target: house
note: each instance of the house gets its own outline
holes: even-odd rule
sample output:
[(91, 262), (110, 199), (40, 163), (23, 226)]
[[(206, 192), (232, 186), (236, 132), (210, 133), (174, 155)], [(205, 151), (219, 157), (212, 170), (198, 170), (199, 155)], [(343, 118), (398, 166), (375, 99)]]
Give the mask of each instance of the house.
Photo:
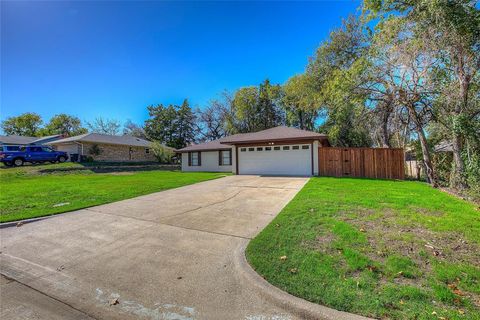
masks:
[(318, 148), (330, 145), (326, 135), (304, 130), (282, 126), (252, 133), (237, 134), (206, 143), (188, 146), (176, 151), (182, 154), (182, 171), (204, 171), (231, 172), (235, 174), (293, 175), (298, 176), (305, 176), (318, 175)]
[(156, 159), (150, 147), (151, 142), (143, 139), (131, 136), (119, 136), (94, 133), (87, 133), (50, 142), (48, 144), (60, 151), (65, 151), (71, 155), (75, 155), (91, 157), (95, 161), (155, 161)]
[(0, 145), (40, 145), (53, 141), (60, 139), (62, 137), (61, 133), (56, 135), (52, 135), (43, 137), (36, 137), (22, 136), (14, 135), (0, 136)]

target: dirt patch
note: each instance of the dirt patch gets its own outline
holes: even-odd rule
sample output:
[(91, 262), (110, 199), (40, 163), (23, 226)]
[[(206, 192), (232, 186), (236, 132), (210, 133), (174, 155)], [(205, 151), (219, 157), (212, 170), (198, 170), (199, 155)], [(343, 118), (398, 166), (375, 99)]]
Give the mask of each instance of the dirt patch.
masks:
[(361, 229), (366, 231), (367, 238), (372, 249), (370, 255), (372, 259), (376, 260), (381, 257), (393, 254), (398, 254), (409, 257), (419, 266), (423, 265), (428, 269), (429, 262), (427, 258), (429, 257), (454, 263), (465, 263), (473, 265), (480, 265), (480, 247), (477, 243), (470, 242), (464, 239), (461, 233), (455, 232), (444, 232), (432, 231), (420, 226), (409, 226), (401, 225), (396, 222), (395, 212), (391, 211), (385, 211), (385, 213), (372, 220), (366, 219), (361, 215), (356, 219), (348, 219), (349, 223)]

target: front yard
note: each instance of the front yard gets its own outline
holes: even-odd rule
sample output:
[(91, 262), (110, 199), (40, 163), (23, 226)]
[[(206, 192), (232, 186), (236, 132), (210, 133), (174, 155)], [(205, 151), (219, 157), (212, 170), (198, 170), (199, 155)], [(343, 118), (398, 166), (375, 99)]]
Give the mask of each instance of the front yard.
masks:
[(480, 319), (480, 211), (478, 207), (434, 189), (424, 183), (358, 179), (312, 178), (307, 184), (273, 221), (247, 247), (247, 260), (268, 281), (289, 293), (326, 306), (367, 316), (384, 319)]
[(195, 183), (224, 176), (224, 173), (185, 173), (178, 171), (162, 170), (162, 167), (149, 165), (139, 166), (118, 166), (118, 164), (91, 164), (83, 165), (72, 163), (63, 163), (65, 164), (29, 166), (14, 168), (0, 167), (0, 222), (5, 222), (54, 214), (107, 203)]

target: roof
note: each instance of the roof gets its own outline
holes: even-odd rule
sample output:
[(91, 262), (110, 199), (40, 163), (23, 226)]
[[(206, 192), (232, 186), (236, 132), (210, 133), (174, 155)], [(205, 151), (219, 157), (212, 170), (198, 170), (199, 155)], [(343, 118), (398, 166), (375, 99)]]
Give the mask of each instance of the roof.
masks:
[(295, 128), (283, 126), (280, 126), (272, 128), (252, 133), (237, 134), (225, 138), (220, 142), (223, 144), (238, 144), (242, 143), (265, 142), (271, 141), (300, 140), (315, 140), (328, 139), (327, 135), (311, 131), (303, 130)]
[(35, 138), (35, 140), (31, 142), (34, 143), (42, 142), (42, 141), (54, 139), (62, 137), (62, 135), (60, 134), (56, 134), (54, 135), (46, 136), (38, 138)]
[(130, 146), (149, 147), (151, 142), (143, 139), (131, 136), (126, 135), (122, 136), (109, 135), (96, 133), (87, 133), (80, 135), (71, 137), (57, 140), (46, 143), (49, 144), (60, 144), (72, 142), (89, 142), (101, 144), (126, 145)]
[(233, 147), (220, 143), (226, 138), (221, 138), (219, 139), (203, 143), (188, 146), (186, 147), (175, 151), (182, 153), (182, 152), (199, 151), (204, 151), (225, 150), (229, 150)]
[(443, 141), (438, 144), (434, 146), (434, 151), (437, 152), (453, 152), (453, 146), (452, 142), (448, 141)]
[(252, 133), (237, 134), (211, 141), (190, 146), (177, 150), (177, 152), (204, 151), (227, 150), (231, 149), (231, 145), (239, 143), (264, 142), (271, 141), (283, 141), (287, 140), (291, 141), (302, 140), (313, 140), (328, 139), (327, 135), (309, 131), (284, 126), (280, 126)]
[(25, 145), (33, 142), (39, 138), (37, 137), (22, 136), (14, 135), (10, 135), (6, 136), (0, 136), (0, 144)]

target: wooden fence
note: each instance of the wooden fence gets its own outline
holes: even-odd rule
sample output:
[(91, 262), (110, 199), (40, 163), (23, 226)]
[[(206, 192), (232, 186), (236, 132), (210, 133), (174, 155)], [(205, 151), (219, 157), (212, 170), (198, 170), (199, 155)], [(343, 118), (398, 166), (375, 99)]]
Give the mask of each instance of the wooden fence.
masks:
[(363, 177), (372, 178), (395, 179), (405, 179), (404, 158), (404, 153), (403, 149), (376, 148), (346, 148), (318, 147), (319, 157), (319, 176), (349, 177)]

